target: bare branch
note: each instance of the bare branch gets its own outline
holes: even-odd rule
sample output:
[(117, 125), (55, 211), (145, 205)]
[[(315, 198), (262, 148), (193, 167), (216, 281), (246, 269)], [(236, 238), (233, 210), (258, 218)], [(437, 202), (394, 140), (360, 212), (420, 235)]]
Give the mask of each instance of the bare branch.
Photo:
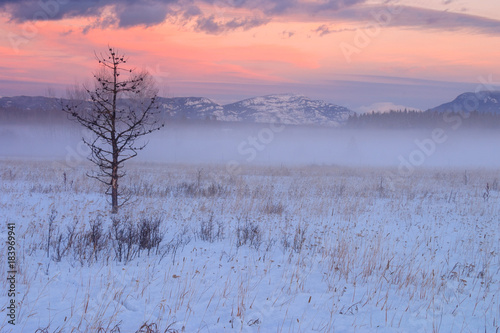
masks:
[(136, 157), (139, 151), (145, 148), (147, 143), (136, 145), (138, 139), (163, 127), (157, 118), (160, 112), (156, 102), (158, 90), (150, 74), (144, 70), (136, 74), (134, 69), (126, 68), (127, 58), (115, 49), (109, 47), (106, 53), (93, 53), (100, 66), (100, 70), (94, 73), (94, 89), (79, 90), (79, 94), (73, 94), (76, 98), (72, 98), (70, 103), (61, 106), (62, 110), (67, 113), (70, 118), (89, 130), (93, 135), (92, 139), (83, 138), (83, 142), (89, 147), (91, 153), (88, 159), (98, 167), (99, 173), (86, 175), (108, 186), (106, 194), (111, 194), (112, 212), (116, 213), (120, 207), (128, 201), (130, 197), (122, 199), (121, 204), (117, 201), (123, 197), (119, 191), (118, 182), (125, 174), (121, 169), (124, 162)]

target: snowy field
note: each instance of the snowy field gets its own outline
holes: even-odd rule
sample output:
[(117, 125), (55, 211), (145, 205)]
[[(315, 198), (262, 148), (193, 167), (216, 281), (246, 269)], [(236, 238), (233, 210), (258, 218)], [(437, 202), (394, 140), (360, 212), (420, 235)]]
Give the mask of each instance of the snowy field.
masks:
[(63, 162), (0, 159), (0, 211), (2, 239), (8, 240), (7, 222), (15, 224), (16, 254), (16, 327), (8, 323), (8, 244), (3, 241), (0, 253), (1, 307), (0, 332), (173, 332), (498, 332), (500, 327), (500, 226), (499, 170), (486, 169), (419, 169), (405, 177), (393, 177), (394, 170), (385, 168), (339, 167), (243, 167), (238, 175), (227, 174), (225, 165), (130, 163), (122, 187), (134, 196), (116, 217), (111, 216), (103, 189), (85, 175), (89, 167), (84, 162), (70, 169)]

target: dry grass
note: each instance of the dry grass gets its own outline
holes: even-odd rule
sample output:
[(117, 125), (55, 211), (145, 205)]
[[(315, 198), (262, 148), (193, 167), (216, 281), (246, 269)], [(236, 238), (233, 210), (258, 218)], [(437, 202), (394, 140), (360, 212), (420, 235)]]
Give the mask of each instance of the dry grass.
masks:
[[(217, 328), (253, 330), (279, 317), (277, 331), (306, 330), (313, 326), (320, 331), (330, 331), (347, 319), (353, 329), (379, 326), (399, 329), (410, 317), (429, 322), (422, 327), (445, 332), (451, 328), (438, 317), (454, 318), (455, 329), (465, 331), (498, 329), (500, 318), (499, 297), (500, 257), (498, 220), (500, 216), (499, 194), (494, 185), (500, 174), (495, 170), (468, 170), (466, 180), (463, 170), (419, 170), (407, 178), (394, 177), (394, 170), (368, 168), (308, 167), (293, 168), (247, 167), (237, 176), (227, 174), (223, 166), (132, 164), (123, 186), (135, 195), (134, 202), (123, 209), (119, 216), (136, 222), (139, 231), (142, 220), (148, 222), (160, 238), (138, 237), (134, 254), (126, 258), (119, 252), (107, 203), (101, 188), (85, 177), (85, 167), (69, 169), (58, 163), (1, 161), (0, 190), (3, 194), (0, 207), (6, 218), (18, 224), (20, 300), (20, 322), (30, 323), (30, 319), (50, 315), (42, 326), (51, 331), (63, 329), (112, 331), (120, 328), (125, 313), (140, 313), (139, 322), (147, 322), (137, 332), (176, 332), (183, 328), (201, 330)], [(74, 243), (81, 236), (80, 259), (75, 261), (67, 245), (71, 231), (74, 226)], [(70, 309), (62, 309), (53, 303), (61, 297), (69, 299)], [(49, 221), (54, 208), (58, 213), (49, 231)], [(69, 274), (78, 278), (59, 281)], [(310, 324), (315, 312), (318, 325)], [(0, 259), (4, 260), (6, 250), (1, 248)], [(488, 201), (483, 198), (488, 183)], [(103, 226), (94, 223), (99, 215)], [(162, 223), (155, 227), (154, 222), (161, 217)], [(0, 279), (5, 280), (5, 272), (0, 270)], [(300, 316), (292, 310), (302, 308)], [(0, 321), (0, 329), (9, 328)]]

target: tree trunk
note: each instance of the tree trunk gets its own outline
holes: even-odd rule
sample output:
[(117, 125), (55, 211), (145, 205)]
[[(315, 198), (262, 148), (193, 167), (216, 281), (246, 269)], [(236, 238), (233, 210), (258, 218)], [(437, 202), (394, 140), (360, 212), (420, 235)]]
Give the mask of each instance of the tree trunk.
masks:
[(112, 193), (111, 191), (112, 201), (112, 214), (114, 214), (118, 213), (118, 166), (117, 159), (113, 158), (112, 175), (111, 183), (111, 187)]
[(111, 181), (112, 191), (112, 214), (118, 214), (118, 157), (119, 153), (117, 144), (116, 131), (116, 121), (117, 93), (117, 66), (116, 62), (114, 58), (114, 54), (112, 53), (114, 67), (113, 68), (113, 96), (111, 120), (111, 132), (112, 154), (113, 158), (112, 163), (112, 177)]

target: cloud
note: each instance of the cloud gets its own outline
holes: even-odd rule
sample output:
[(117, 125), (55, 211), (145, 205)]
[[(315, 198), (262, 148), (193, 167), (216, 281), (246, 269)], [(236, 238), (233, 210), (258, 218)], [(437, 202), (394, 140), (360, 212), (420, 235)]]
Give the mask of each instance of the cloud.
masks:
[(275, 16), (284, 14), (289, 13), (299, 6), (299, 4), (302, 2), (298, 0), (232, 0), (224, 2), (225, 1), (211, 0), (203, 0), (206, 2), (215, 3), (220, 6), (226, 6), (229, 8), (245, 8), (251, 10), (257, 10), (268, 16)]
[(165, 4), (159, 3), (151, 3), (143, 4), (138, 3), (125, 6), (120, 6), (117, 10), (117, 15), (119, 22), (119, 27), (128, 27), (141, 25), (148, 26), (153, 26), (161, 23), (166, 20), (167, 14), (172, 13), (172, 10), (168, 8)]
[(419, 8), (405, 7), (402, 11), (400, 16), (395, 19), (393, 24), (396, 26), (407, 27), (419, 27), (428, 29), (452, 31), (461, 30), (465, 29), (475, 33), (494, 34), (500, 34), (500, 21), (492, 19), (461, 13), (456, 13), (445, 11), (436, 11), (427, 9)]
[(320, 37), (324, 37), (323, 36), (331, 33), (334, 31), (331, 31), (329, 27), (325, 24), (324, 24), (320, 26), (316, 29), (312, 31), (318, 33)]
[(447, 11), (442, 11), (406, 6), (364, 6), (360, 7), (351, 7), (332, 13), (325, 13), (322, 18), (355, 21), (385, 26), (446, 31), (468, 30), (473, 33), (493, 34), (495, 35), (500, 34), (500, 20), (493, 19), (472, 15)]
[[(199, 21), (198, 27), (202, 30), (209, 32), (213, 32), (219, 29), (243, 28), (259, 24), (265, 24), (274, 17), (289, 14), (303, 13), (310, 15), (326, 10), (337, 10), (363, 2), (367, 0), (331, 0), (321, 3), (312, 3), (302, 0), (129, 0), (125, 1), (117, 0), (0, 0), (0, 12), (5, 12), (9, 14), (12, 21), (19, 22), (43, 20), (59, 20), (65, 18), (84, 17), (98, 19), (106, 9), (111, 10), (117, 18), (120, 27), (127, 27), (139, 25), (150, 26), (158, 24), (166, 20), (169, 15), (180, 15), (186, 18), (192, 18)], [(211, 5), (221, 10), (244, 9), (250, 12), (247, 16), (260, 17), (257, 19), (250, 19), (243, 17), (236, 17), (227, 24), (222, 25), (200, 10), (200, 5)]]
[(12, 21), (18, 22), (48, 20), (60, 20), (65, 18), (84, 17), (95, 19), (98, 21), (106, 21), (101, 18), (106, 9), (110, 9), (117, 20), (120, 27), (126, 27), (138, 25), (150, 26), (158, 24), (164, 21), (168, 14), (172, 12), (170, 6), (179, 4), (182, 0), (131, 0), (127, 1), (111, 0), (32, 0), (0, 0), (0, 12), (5, 12), (9, 14)]
[(329, 0), (325, 2), (318, 4), (314, 3), (310, 5), (310, 8), (314, 10), (314, 11), (318, 13), (324, 11), (337, 11), (346, 8), (352, 7), (356, 5), (362, 4), (366, 2), (366, 0)]
[(255, 17), (251, 18), (241, 18), (243, 19), (236, 18), (226, 22), (216, 20), (215, 16), (213, 15), (207, 17), (201, 17), (197, 19), (195, 27), (196, 31), (202, 31), (206, 33), (213, 34), (217, 35), (225, 32), (235, 30), (237, 29), (248, 30), (255, 27), (263, 25), (269, 22), (269, 20), (264, 18)]
[(103, 15), (103, 16), (95, 18), (92, 23), (89, 24), (83, 28), (82, 32), (85, 34), (94, 29), (103, 29), (111, 26), (115, 26), (119, 23), (116, 21), (118, 21), (116, 17), (112, 15)]
[(190, 19), (190, 18), (199, 16), (203, 14), (201, 10), (198, 6), (196, 6), (192, 5), (194, 6), (189, 6), (185, 11), (184, 9), (183, 17), (186, 19)]
[(290, 31), (284, 30), (286, 31), (282, 31), (282, 38), (286, 39), (289, 38), (293, 37), (296, 33), (295, 31)]
[(11, 20), (18, 22), (45, 20), (59, 20), (68, 17), (96, 17), (100, 15), (102, 11), (106, 6), (114, 4), (115, 1), (110, 0), (100, 1), (97, 6), (96, 1), (88, 0), (79, 1), (71, 0), (64, 1), (58, 0), (49, 1), (31, 0), (0, 0), (0, 11), (7, 12), (10, 16)]
[[(85, 17), (94, 22), (87, 29), (103, 27), (107, 25), (125, 28), (133, 26), (153, 26), (161, 23), (170, 18), (185, 25), (186, 21), (193, 23), (196, 30), (212, 34), (218, 34), (228, 31), (239, 29), (247, 30), (267, 23), (278, 17), (282, 19), (292, 15), (295, 20), (306, 22), (329, 22), (333, 24), (343, 21), (359, 22), (361, 26), (368, 24), (379, 24), (381, 19), (384, 26), (451, 31), (463, 29), (476, 33), (500, 35), (500, 20), (448, 11), (442, 11), (406, 6), (396, 6), (387, 1), (385, 5), (368, 5), (366, 0), (325, 0), (319, 1), (297, 0), (125, 0), (0, 0), (0, 12), (6, 12), (12, 21), (17, 22), (44, 20), (59, 20), (64, 18)], [(345, 31), (332, 29), (325, 23), (315, 31), (320, 37), (331, 33)], [(213, 16), (213, 8), (224, 13), (224, 19)], [(442, 0), (447, 3), (453, 0)]]
[(330, 29), (330, 27), (328, 25), (324, 24), (315, 29), (311, 31), (316, 33), (321, 37), (322, 37), (329, 34), (334, 33), (349, 31), (353, 31), (357, 30), (353, 28), (333, 29)]

